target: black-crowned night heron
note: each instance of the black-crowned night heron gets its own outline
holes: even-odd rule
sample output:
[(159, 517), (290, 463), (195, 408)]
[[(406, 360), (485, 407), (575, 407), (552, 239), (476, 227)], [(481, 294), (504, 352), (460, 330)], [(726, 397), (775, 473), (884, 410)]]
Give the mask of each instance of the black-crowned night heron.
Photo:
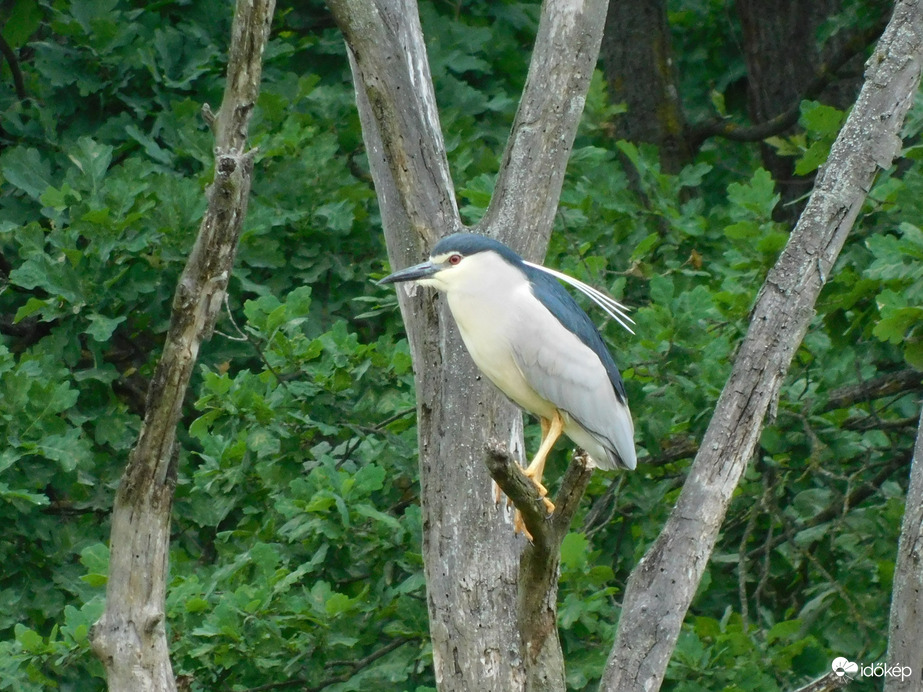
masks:
[[(546, 493), (541, 481), (547, 455), (562, 432), (587, 452), (595, 465), (603, 469), (635, 469), (637, 461), (633, 437), (633, 425), (622, 378), (595, 325), (558, 280), (572, 284), (596, 302), (631, 332), (622, 305), (574, 278), (524, 260), (509, 247), (489, 237), (461, 232), (441, 239), (432, 250), (429, 260), (385, 277), (379, 284), (413, 281), (444, 292), (464, 342), (475, 364), (509, 399), (541, 420), (542, 440), (538, 452), (525, 471), (544, 497)], [(545, 498), (550, 511), (554, 506)]]

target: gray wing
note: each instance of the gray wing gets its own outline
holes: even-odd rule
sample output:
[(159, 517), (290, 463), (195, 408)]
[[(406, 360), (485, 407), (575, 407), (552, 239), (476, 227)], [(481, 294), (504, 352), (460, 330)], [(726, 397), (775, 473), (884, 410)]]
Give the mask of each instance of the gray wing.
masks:
[[(595, 459), (604, 468), (626, 467), (632, 469), (637, 465), (633, 436), (633, 426), (627, 405), (617, 396), (608, 373), (598, 355), (558, 321), (544, 306), (537, 310), (534, 305), (527, 310), (517, 311), (521, 315), (530, 315), (532, 319), (518, 319), (514, 352), (514, 359), (524, 378), (539, 395), (570, 415), (607, 453), (607, 459)], [(533, 297), (537, 306), (542, 304)]]

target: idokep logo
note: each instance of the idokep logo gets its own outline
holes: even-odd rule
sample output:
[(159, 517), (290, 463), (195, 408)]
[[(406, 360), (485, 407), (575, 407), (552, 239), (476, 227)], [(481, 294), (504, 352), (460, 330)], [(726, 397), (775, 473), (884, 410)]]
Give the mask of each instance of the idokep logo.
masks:
[(848, 673), (850, 674), (858, 672), (858, 664), (850, 661), (844, 657), (839, 657), (834, 659), (831, 665), (833, 672), (839, 677), (841, 677)]
[(839, 677), (846, 675), (851, 675), (857, 673), (863, 677), (892, 677), (899, 678), (903, 681), (912, 675), (912, 669), (908, 666), (877, 663), (868, 665), (860, 664), (850, 661), (844, 657), (838, 657), (832, 662), (831, 667), (834, 673)]

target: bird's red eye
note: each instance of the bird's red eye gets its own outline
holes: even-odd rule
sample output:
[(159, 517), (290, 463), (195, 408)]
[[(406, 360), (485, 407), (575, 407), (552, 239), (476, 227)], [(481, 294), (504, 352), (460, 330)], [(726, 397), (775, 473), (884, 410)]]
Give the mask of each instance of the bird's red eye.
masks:
[(448, 263), (452, 265), (457, 265), (462, 260), (462, 256), (458, 254), (452, 254), (448, 259)]

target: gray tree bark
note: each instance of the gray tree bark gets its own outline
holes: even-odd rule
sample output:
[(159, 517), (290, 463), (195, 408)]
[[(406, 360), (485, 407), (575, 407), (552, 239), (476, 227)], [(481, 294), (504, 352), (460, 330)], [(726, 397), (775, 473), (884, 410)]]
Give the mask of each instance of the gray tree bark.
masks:
[[(893, 582), (887, 660), (889, 666), (902, 668), (902, 676), (885, 676), (884, 692), (909, 692), (923, 688), (923, 411), (921, 413), (910, 473), (910, 482), (907, 494)], [(909, 667), (909, 675), (903, 676), (904, 666)]]
[(208, 190), (208, 206), (194, 246), (175, 292), (168, 335), (148, 391), (143, 426), (119, 485), (114, 504), (110, 542), (110, 560), (105, 612), (91, 630), (91, 645), (106, 667), (109, 689), (116, 692), (176, 691), (165, 630), (164, 600), (168, 568), (170, 517), (176, 477), (176, 426), (182, 413), (182, 404), (201, 343), (210, 338), (225, 295), (248, 202), (252, 168), (252, 152), (245, 151), (249, 120), (259, 92), (263, 51), (268, 38), (275, 0), (238, 0), (233, 23), (227, 85), (219, 113), (205, 112), (216, 136), (215, 178)]
[(766, 413), (776, 404), (779, 388), (812, 317), (814, 305), (879, 169), (890, 166), (901, 146), (900, 129), (918, 87), (923, 59), (923, 8), (920, 0), (899, 0), (889, 24), (867, 66), (865, 82), (857, 102), (832, 149), (807, 206), (780, 257), (759, 292), (748, 331), (676, 505), (661, 535), (633, 571), (624, 596), (616, 641), (602, 675), (601, 690), (652, 690), (659, 689), (684, 617), (705, 568), (733, 492), (759, 438)]
[[(519, 566), (525, 540), (513, 534), (510, 512), (503, 504), (497, 507), (486, 466), (492, 441), (498, 440), (519, 459), (523, 458), (521, 413), (479, 376), (463, 345), (442, 298), (428, 291), (398, 292), (399, 300), (414, 360), (416, 379), (425, 573), (436, 679), (440, 690), (564, 690), (563, 662), (555, 626), (540, 638), (522, 630), (519, 624), (534, 621), (522, 612), (534, 607), (554, 623), (557, 564), (552, 555), (554, 580), (521, 578)], [(397, 269), (422, 260), (438, 238), (463, 228), (455, 202), (416, 5), (412, 0), (331, 0), (328, 4), (347, 42), (363, 130), (381, 210), (391, 265)], [(566, 166), (599, 49), (606, 2), (593, 0), (582, 5), (556, 0), (545, 1), (530, 70), (489, 208), (477, 231), (500, 238), (531, 259), (541, 259), (548, 243)]]

